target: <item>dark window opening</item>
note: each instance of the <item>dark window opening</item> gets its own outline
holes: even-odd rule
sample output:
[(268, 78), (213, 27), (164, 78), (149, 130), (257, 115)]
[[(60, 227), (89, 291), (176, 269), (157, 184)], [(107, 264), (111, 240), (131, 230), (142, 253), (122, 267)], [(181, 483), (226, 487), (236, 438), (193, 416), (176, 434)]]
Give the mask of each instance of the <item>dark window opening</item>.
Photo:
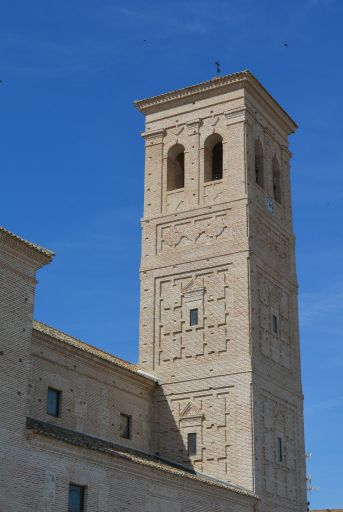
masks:
[(207, 138), (204, 145), (204, 181), (207, 182), (223, 179), (223, 148), (222, 137), (218, 134), (213, 134)]
[(283, 446), (282, 439), (283, 438), (279, 437), (277, 439), (278, 460), (280, 462), (284, 461), (283, 460)]
[(278, 320), (277, 316), (273, 314), (272, 317), (272, 328), (274, 333), (277, 333), (278, 331)]
[(86, 487), (73, 484), (69, 484), (68, 508), (68, 512), (84, 512), (84, 508), (85, 488)]
[(273, 187), (273, 196), (276, 201), (281, 204), (281, 197), (280, 176), (280, 169), (278, 161), (276, 157), (274, 157), (273, 160), (272, 167)]
[(170, 191), (177, 189), (184, 188), (184, 180), (185, 168), (184, 170), (185, 162), (184, 148), (181, 144), (177, 144), (170, 149), (168, 154), (167, 167), (167, 190)]
[(121, 413), (120, 416), (120, 437), (127, 439), (131, 439), (131, 437), (132, 417), (128, 415)]
[(188, 436), (187, 441), (188, 445), (187, 450), (188, 448), (188, 455), (191, 456), (196, 455), (197, 449), (197, 444), (196, 433), (189, 433)]
[(223, 171), (223, 147), (222, 142), (219, 142), (213, 147), (212, 152), (212, 180), (218, 180), (222, 179)]
[(55, 417), (59, 417), (60, 415), (61, 395), (61, 391), (52, 388), (48, 388), (47, 407), (47, 414), (48, 414)]
[(198, 325), (198, 309), (191, 309), (190, 312), (190, 326), (193, 326)]
[(258, 138), (255, 142), (255, 179), (257, 184), (263, 188), (264, 188), (264, 157), (262, 145), (259, 139)]
[(177, 156), (177, 157), (175, 161), (175, 170), (176, 170), (175, 174), (176, 188), (183, 188), (184, 186), (184, 151)]

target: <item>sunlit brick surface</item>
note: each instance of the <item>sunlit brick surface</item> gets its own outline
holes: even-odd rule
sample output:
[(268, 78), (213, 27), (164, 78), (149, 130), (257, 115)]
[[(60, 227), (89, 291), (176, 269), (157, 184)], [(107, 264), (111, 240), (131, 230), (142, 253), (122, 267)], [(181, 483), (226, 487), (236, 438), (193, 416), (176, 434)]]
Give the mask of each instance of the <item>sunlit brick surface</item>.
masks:
[[(86, 487), (86, 511), (210, 512), (304, 512), (306, 508), (303, 429), (294, 241), (290, 194), (288, 137), (297, 127), (250, 73), (244, 72), (136, 103), (146, 117), (144, 215), (142, 223), (140, 362), (137, 366), (120, 360), (63, 333), (33, 321), (35, 271), (50, 260), (53, 254), (0, 229), (0, 512), (66, 512), (69, 482)], [(208, 140), (223, 140), (222, 178), (210, 182), (211, 149)], [(177, 169), (173, 147), (184, 148), (184, 187), (171, 189), (182, 182), (179, 177), (168, 181), (167, 169)], [(61, 391), (60, 416), (47, 415), (46, 401), (48, 387)], [(255, 157), (256, 139), (263, 150), (263, 188), (256, 184)], [(130, 440), (120, 436), (120, 413), (132, 417)], [(196, 455), (188, 455), (187, 435), (196, 434)], [(278, 161), (279, 177), (272, 174), (272, 160)], [(279, 187), (281, 204), (274, 200), (276, 182)]]

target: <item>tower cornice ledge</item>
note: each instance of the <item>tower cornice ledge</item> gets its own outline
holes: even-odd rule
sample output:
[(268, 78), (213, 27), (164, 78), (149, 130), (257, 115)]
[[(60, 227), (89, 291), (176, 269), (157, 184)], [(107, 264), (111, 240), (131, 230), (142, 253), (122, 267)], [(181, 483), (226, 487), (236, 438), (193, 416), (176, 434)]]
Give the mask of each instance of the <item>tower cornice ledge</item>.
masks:
[(217, 95), (238, 87), (249, 87), (264, 97), (265, 101), (282, 116), (288, 127), (290, 133), (293, 133), (298, 127), (295, 122), (272, 96), (249, 70), (238, 72), (220, 77), (216, 77), (210, 80), (184, 88), (179, 89), (148, 98), (134, 101), (134, 104), (139, 111), (145, 114), (149, 114), (175, 107), (186, 102), (194, 100), (195, 95), (199, 99), (203, 96), (208, 96), (208, 93)]

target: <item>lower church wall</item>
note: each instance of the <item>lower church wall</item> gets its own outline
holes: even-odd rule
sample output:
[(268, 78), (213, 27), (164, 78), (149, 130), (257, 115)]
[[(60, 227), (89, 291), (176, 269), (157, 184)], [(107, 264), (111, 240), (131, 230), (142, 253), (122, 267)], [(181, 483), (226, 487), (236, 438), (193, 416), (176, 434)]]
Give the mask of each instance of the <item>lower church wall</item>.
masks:
[(129, 461), (113, 456), (70, 444), (27, 431), (27, 439), (18, 440), (18, 446), (13, 445), (13, 450), (5, 452), (0, 469), (0, 512), (66, 512), (68, 508), (68, 485), (72, 483), (86, 487), (86, 495), (85, 512), (92, 512), (249, 512), (254, 510), (258, 502), (255, 497), (238, 493), (229, 489), (221, 488), (212, 483), (201, 482), (186, 476), (181, 476), (138, 462)]
[[(32, 339), (32, 368), (29, 386), (29, 415), (34, 418), (108, 440), (126, 445), (132, 448), (149, 451), (151, 440), (150, 430), (151, 416), (151, 395), (156, 385), (154, 381), (118, 368), (114, 365), (69, 346), (65, 343), (57, 342), (51, 337), (39, 335), (35, 330)], [(49, 387), (58, 390), (61, 395), (59, 415), (55, 417), (48, 414), (47, 407), (47, 396)], [(121, 413), (131, 417), (130, 438), (126, 439), (121, 436)]]

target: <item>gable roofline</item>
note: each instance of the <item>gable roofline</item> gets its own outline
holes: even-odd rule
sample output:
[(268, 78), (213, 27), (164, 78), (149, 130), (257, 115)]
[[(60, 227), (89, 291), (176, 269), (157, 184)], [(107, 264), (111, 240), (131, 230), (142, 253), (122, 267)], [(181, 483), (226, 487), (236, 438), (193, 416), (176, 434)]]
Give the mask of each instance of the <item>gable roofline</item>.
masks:
[(204, 94), (212, 91), (225, 92), (229, 88), (238, 84), (250, 86), (261, 94), (267, 102), (273, 106), (285, 120), (289, 127), (291, 132), (294, 132), (298, 127), (296, 123), (257, 79), (248, 69), (243, 71), (234, 73), (220, 77), (216, 77), (204, 82), (203, 82), (148, 98), (137, 100), (133, 103), (139, 111), (145, 114), (165, 110), (174, 106), (182, 102), (183, 104), (188, 97), (191, 102), (194, 96)]
[(36, 260), (40, 261), (41, 265), (40, 266), (50, 263), (52, 259), (55, 254), (51, 251), (42, 247), (19, 236), (7, 229), (0, 225), (0, 240), (15, 250), (23, 251), (28, 256)]
[(253, 491), (226, 481), (219, 480), (204, 473), (200, 473), (188, 467), (178, 463), (135, 448), (129, 447), (76, 431), (54, 424), (33, 418), (27, 416), (26, 421), (26, 429), (35, 434), (44, 436), (73, 445), (102, 453), (107, 455), (138, 464), (172, 475), (192, 480), (199, 483), (230, 491), (236, 494), (259, 501), (258, 497)]
[(157, 378), (143, 371), (135, 364), (124, 360), (98, 348), (80, 340), (41, 322), (34, 320), (33, 323), (33, 332), (35, 333), (42, 334), (54, 340), (67, 345), (97, 358), (108, 362), (129, 372), (156, 383), (159, 382)]

